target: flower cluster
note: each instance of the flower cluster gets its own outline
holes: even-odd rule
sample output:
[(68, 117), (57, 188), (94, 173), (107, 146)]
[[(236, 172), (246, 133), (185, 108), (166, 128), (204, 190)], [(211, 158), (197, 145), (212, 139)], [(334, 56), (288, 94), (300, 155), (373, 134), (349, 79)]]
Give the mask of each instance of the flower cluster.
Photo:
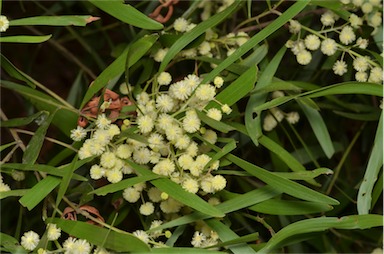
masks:
[[(125, 175), (135, 174), (134, 165), (144, 165), (155, 173), (168, 178), (180, 185), (188, 192), (203, 196), (216, 193), (226, 187), (226, 179), (221, 175), (213, 173), (219, 168), (220, 161), (213, 159), (210, 147), (218, 141), (218, 134), (201, 121), (199, 114), (203, 114), (216, 121), (220, 121), (224, 115), (231, 113), (231, 108), (215, 99), (217, 89), (223, 85), (223, 79), (219, 76), (215, 78), (213, 84), (201, 84), (201, 77), (190, 73), (183, 79), (172, 83), (172, 77), (168, 72), (164, 72), (155, 77), (151, 94), (143, 91), (136, 95), (136, 112), (121, 120), (121, 125), (111, 123), (106, 114), (100, 114), (92, 125), (86, 129), (78, 127), (71, 132), (72, 139), (79, 142), (90, 133), (89, 137), (84, 142), (78, 153), (79, 159), (84, 159), (94, 156), (99, 159), (99, 163), (93, 165), (90, 169), (90, 177), (95, 180), (105, 177), (109, 182), (114, 183), (121, 181)], [(170, 218), (173, 214), (180, 213), (184, 205), (148, 183), (141, 183), (125, 189), (122, 195), (125, 200), (130, 203), (141, 202), (138, 210), (142, 215), (147, 216), (153, 215), (157, 211), (161, 211), (162, 217), (158, 219)], [(155, 240), (153, 235), (146, 236), (141, 231), (137, 237)], [(209, 108), (207, 106), (210, 102), (214, 102), (214, 106)]]
[[(310, 63), (312, 59), (312, 51), (320, 50), (325, 56), (332, 56), (341, 53), (341, 57), (334, 64), (332, 70), (336, 75), (343, 76), (348, 70), (348, 65), (345, 56), (348, 55), (352, 58), (352, 66), (355, 71), (355, 79), (360, 82), (365, 82), (382, 83), (383, 77), (383, 71), (379, 64), (368, 55), (363, 55), (359, 52), (364, 52), (368, 54), (365, 50), (368, 46), (368, 39), (358, 36), (358, 31), (363, 25), (365, 21), (368, 26), (374, 27), (372, 34), (376, 33), (378, 28), (382, 22), (382, 14), (381, 12), (382, 6), (380, 1), (374, 1), (355, 0), (351, 1), (343, 1), (345, 8), (351, 8), (356, 12), (350, 14), (349, 19), (339, 25), (340, 16), (329, 10), (321, 15), (320, 20), (322, 27), (320, 31), (316, 31), (301, 24), (295, 20), (290, 21), (289, 31), (298, 37), (294, 40), (288, 40), (286, 45), (296, 57), (297, 62), (302, 65), (306, 65)], [(361, 9), (363, 15), (359, 16), (356, 14)], [(310, 33), (302, 37), (303, 31)]]
[(1, 174), (0, 175), (0, 192), (10, 191), (11, 190), (8, 184), (7, 184), (3, 182), (3, 178)]

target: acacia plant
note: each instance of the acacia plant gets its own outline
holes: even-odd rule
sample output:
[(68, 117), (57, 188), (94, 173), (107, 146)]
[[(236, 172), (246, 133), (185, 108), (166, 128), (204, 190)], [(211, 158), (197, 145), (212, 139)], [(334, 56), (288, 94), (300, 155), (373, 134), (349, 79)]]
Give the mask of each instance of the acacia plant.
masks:
[(382, 35), (382, 0), (298, 1), (205, 0), (195, 1), (164, 0), (154, 1), (83, 1), (44, 1), (4, 2), (0, 17), (1, 45), (1, 124), (2, 130), (0, 191), (1, 205), (1, 251), (16, 253), (278, 253), (312, 252), (325, 253), (382, 253), (382, 171), (383, 159), (382, 84), (383, 80)]

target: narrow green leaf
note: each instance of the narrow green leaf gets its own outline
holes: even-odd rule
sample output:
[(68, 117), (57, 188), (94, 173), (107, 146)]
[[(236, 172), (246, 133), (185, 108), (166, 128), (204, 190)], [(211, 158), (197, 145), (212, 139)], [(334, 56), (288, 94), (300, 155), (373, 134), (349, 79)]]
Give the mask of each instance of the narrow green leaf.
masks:
[(297, 198), (309, 201), (328, 204), (333, 205), (337, 205), (340, 203), (338, 201), (332, 198), (297, 183), (281, 177), (270, 172), (253, 164), (239, 158), (231, 154), (229, 154), (225, 157), (246, 171), (259, 179), (264, 182), (270, 185), (277, 190), (288, 194)]
[(147, 244), (146, 244), (131, 234), (123, 232), (118, 232), (97, 226), (84, 222), (67, 220), (55, 218), (48, 218), (46, 223), (51, 223), (55, 224), (65, 232), (75, 237), (86, 240), (92, 244), (106, 248), (118, 252), (149, 252), (150, 250)]
[(110, 65), (100, 74), (88, 89), (84, 97), (80, 108), (84, 107), (85, 104), (99, 91), (106, 86), (108, 82), (116, 77), (121, 75), (125, 70), (125, 65), (127, 58), (128, 52), (129, 50), (129, 63), (128, 68), (137, 62), (152, 46), (156, 41), (158, 37), (157, 35), (151, 35), (149, 36), (145, 36), (132, 44)]
[[(4, 247), (7, 252), (12, 253), (23, 254), (28, 252), (20, 245), (18, 240), (11, 236), (4, 233), (0, 233), (1, 245), (2, 246)], [(1, 6), (1, 2), (0, 4)]]
[(117, 183), (107, 185), (97, 189), (87, 194), (94, 194), (98, 195), (103, 196), (110, 193), (114, 193), (116, 192), (132, 186), (138, 183), (140, 183), (148, 181), (159, 178), (161, 176), (153, 175), (145, 175), (147, 176), (142, 176), (134, 177), (127, 179), (125, 179)]
[(290, 7), (281, 15), (277, 18), (274, 21), (251, 38), (223, 61), (214, 69), (210, 73), (206, 75), (202, 81), (202, 83), (207, 83), (215, 77), (222, 71), (236, 61), (242, 56), (252, 49), (261, 42), (276, 31), (285, 24), (302, 10), (303, 10), (306, 5), (310, 3), (310, 1), (298, 1)]
[(11, 76), (19, 80), (25, 81), (28, 85), (34, 88), (36, 87), (36, 81), (28, 75), (17, 68), (2, 54), (0, 54), (1, 58), (1, 67)]
[[(248, 70), (241, 75), (233, 82), (227, 87), (218, 94), (215, 98), (217, 100), (224, 104), (230, 106), (234, 104), (248, 94), (254, 87), (257, 77), (257, 72), (258, 70), (256, 66), (251, 66)], [(206, 109), (213, 107), (220, 107), (216, 103), (212, 102), (207, 105)]]
[(67, 15), (65, 16), (45, 16), (31, 17), (12, 20), (9, 22), (9, 26), (13, 26), (36, 25), (59, 26), (68, 26), (72, 25), (77, 26), (84, 26), (89, 23), (97, 20), (100, 18), (87, 15), (85, 16)]
[(227, 133), (230, 131), (234, 130), (234, 128), (232, 126), (228, 125), (223, 122), (219, 121), (216, 120), (211, 118), (204, 113), (198, 110), (195, 110), (200, 120), (212, 128), (217, 130), (223, 133)]
[(19, 196), (23, 196), (30, 190), (28, 189), (18, 189), (16, 190), (12, 190), (8, 191), (0, 192), (0, 199), (3, 199), (8, 197)]
[(159, 179), (151, 181), (151, 183), (163, 192), (165, 192), (174, 199), (181, 203), (182, 203), (202, 213), (209, 215), (213, 217), (223, 217), (226, 215), (215, 207), (209, 204), (198, 196), (189, 192), (185, 191), (181, 186), (168, 179)]
[[(167, 193), (168, 195), (179, 202), (188, 206), (202, 213), (215, 217), (224, 217), (225, 215), (219, 210), (206, 202), (198, 196), (186, 191), (179, 185), (167, 178), (162, 178), (160, 179), (152, 180), (151, 183), (163, 192)], [(158, 176), (151, 171), (139, 165), (138, 165), (131, 161), (127, 160), (128, 163), (140, 174), (144, 176)]]
[(75, 155), (72, 161), (68, 166), (64, 167), (63, 171), (65, 172), (61, 181), (56, 199), (56, 206), (59, 206), (60, 203), (67, 190), (68, 187), (71, 179), (75, 170), (77, 169), (76, 165), (78, 160), (78, 155)]
[(239, 237), (235, 239), (223, 242), (219, 244), (215, 245), (215, 247), (220, 247), (233, 245), (241, 243), (252, 242), (254, 242), (259, 239), (259, 234), (257, 231), (256, 233), (252, 233), (244, 236)]
[(25, 164), (34, 164), (38, 157), (44, 141), (44, 138), (46, 134), (48, 128), (55, 114), (56, 113), (50, 114), (47, 112), (42, 112), (41, 119), (42, 122), (29, 142), (23, 155), (22, 162)]
[[(190, 31), (186, 33), (180, 38), (176, 41), (168, 51), (160, 65), (158, 73), (163, 72), (169, 63), (176, 55), (178, 53), (194, 40), (204, 33), (210, 28), (215, 26), (221, 22), (236, 10), (239, 5), (242, 1), (235, 1), (233, 4), (221, 12), (200, 23)], [(206, 83), (205, 81), (201, 83)]]
[[(297, 172), (301, 172), (306, 171), (306, 168), (297, 160), (287, 151), (282, 147), (271, 139), (266, 136), (262, 136), (259, 140), (260, 144), (278, 156), (292, 171)], [(316, 181), (312, 179), (307, 179), (308, 183), (315, 185), (319, 185)]]
[[(64, 176), (66, 172), (61, 168), (53, 167), (54, 166), (35, 164), (31, 165), (18, 163), (7, 163), (1, 165), (2, 169), (9, 169), (13, 170), (14, 169), (28, 171), (37, 171), (44, 172), (51, 175), (56, 176), (62, 177)], [(88, 181), (88, 179), (84, 177), (77, 174), (73, 174), (72, 179), (80, 181)]]
[(21, 204), (29, 210), (31, 210), (43, 200), (52, 190), (60, 184), (62, 178), (58, 178), (53, 176), (48, 176), (42, 180), (35, 185), (30, 189), (28, 191), (23, 197), (19, 199), (20, 204)]
[(345, 20), (348, 21), (348, 19), (351, 14), (351, 13), (346, 10), (347, 9), (343, 7), (343, 3), (341, 2), (330, 0), (312, 0), (311, 3), (311, 5), (315, 5), (329, 9), (336, 13), (339, 16)]
[(163, 25), (145, 15), (130, 5), (126, 4), (122, 1), (110, 1), (88, 0), (93, 4), (100, 9), (104, 11), (114, 17), (128, 24), (141, 28), (151, 30), (159, 30), (163, 28)]
[(347, 94), (361, 94), (372, 95), (381, 97), (383, 96), (382, 85), (373, 83), (364, 82), (364, 83), (355, 81), (357, 82), (346, 82), (329, 86), (316, 90), (310, 93), (309, 93), (308, 97), (311, 98), (320, 97), (328, 95)]
[(0, 152), (1, 152), (9, 147), (10, 147), (18, 143), (19, 142), (16, 141), (6, 144), (0, 146)]
[(250, 207), (247, 209), (260, 213), (275, 215), (303, 215), (315, 213), (319, 213), (329, 211), (333, 209), (333, 207), (329, 205), (325, 204), (318, 203), (305, 201), (295, 201), (276, 199), (270, 199)]
[(380, 117), (382, 112), (378, 110), (377, 111), (361, 113), (361, 114), (352, 113), (340, 111), (334, 110), (336, 111), (332, 111), (336, 114), (350, 119), (362, 121), (378, 121)]
[(368, 214), (371, 208), (372, 195), (372, 191), (374, 187), (374, 185), (377, 180), (380, 170), (383, 166), (383, 115), (381, 115), (379, 123), (377, 129), (374, 142), (367, 166), (361, 186), (360, 184), (357, 200), (357, 208), (359, 214)]
[(258, 65), (265, 57), (267, 55), (268, 51), (268, 44), (266, 43), (259, 46), (246, 58), (241, 62), (242, 65), (250, 67)]
[(38, 36), (19, 35), (17, 36), (12, 36), (0, 37), (0, 43), (40, 43), (44, 42), (48, 40), (52, 37), (52, 35)]
[[(195, 254), (197, 253), (197, 249), (196, 248), (178, 247), (173, 247), (171, 248), (155, 248), (151, 249), (151, 253), (157, 253), (159, 254), (170, 253), (181, 254), (179, 253), (191, 254)], [(204, 249), (199, 248), (198, 251), (198, 253), (207, 254), (221, 254), (224, 252), (214, 250)]]
[(327, 168), (318, 168), (311, 171), (307, 170), (306, 171), (292, 172), (274, 172), (274, 174), (278, 175), (285, 178), (292, 180), (306, 180), (313, 179), (319, 176), (320, 175), (324, 174), (326, 175), (333, 174), (333, 171)]
[[(221, 241), (225, 242), (227, 241), (231, 241), (239, 238), (239, 236), (234, 232), (226, 225), (216, 219), (210, 219), (204, 222), (206, 222), (206, 223), (212, 230), (217, 232)], [(252, 253), (256, 253), (251, 247), (244, 243), (239, 243), (241, 244), (233, 245), (228, 247), (231, 251), (231, 252), (235, 254)]]
[(1, 80), (1, 86), (5, 88), (13, 90), (18, 93), (30, 101), (38, 110), (43, 111), (48, 111), (51, 113), (57, 111), (52, 122), (55, 126), (59, 128), (65, 135), (70, 136), (70, 130), (75, 127), (78, 116), (78, 110), (64, 106), (59, 102), (53, 98), (41, 92), (26, 86), (19, 85), (15, 83), (7, 81)]
[[(264, 103), (267, 97), (267, 93), (258, 93), (250, 96), (246, 107), (245, 114), (245, 125), (249, 136), (255, 145), (258, 145), (258, 139), (262, 136), (261, 121), (261, 115), (259, 111), (255, 111), (256, 107)], [(270, 83), (286, 51), (286, 47), (282, 47), (274, 57), (270, 63), (266, 68), (262, 74), (257, 82), (256, 88), (261, 89), (259, 88), (267, 87)]]
[(10, 119), (6, 121), (2, 121), (1, 123), (1, 127), (15, 127), (28, 125), (30, 123), (41, 116), (41, 115), (45, 113), (40, 111), (32, 115), (27, 117), (17, 118)]
[(300, 107), (303, 111), (310, 124), (315, 135), (319, 143), (327, 157), (330, 158), (332, 157), (335, 151), (331, 138), (325, 123), (322, 117), (318, 111), (299, 102)]
[[(285, 227), (275, 234), (268, 242), (258, 253), (266, 253), (270, 252), (280, 246), (280, 242), (281, 243), (288, 238), (300, 234), (305, 234), (313, 232), (320, 232), (329, 229), (333, 228), (338, 229), (367, 229), (369, 228), (383, 226), (383, 216), (379, 215), (353, 215), (349, 216), (345, 216), (340, 218), (331, 217), (327, 217), (313, 218), (299, 221), (291, 224)], [(283, 243), (288, 244), (286, 241)]]

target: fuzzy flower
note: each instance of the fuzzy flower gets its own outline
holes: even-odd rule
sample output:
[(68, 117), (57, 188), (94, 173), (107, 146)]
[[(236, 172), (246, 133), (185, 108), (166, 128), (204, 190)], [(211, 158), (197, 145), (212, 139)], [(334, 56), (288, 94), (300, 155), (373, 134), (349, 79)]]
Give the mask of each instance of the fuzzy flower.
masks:
[(141, 230), (137, 230), (133, 232), (133, 235), (140, 239), (142, 241), (146, 243), (150, 242), (149, 241), (149, 237), (147, 233), (145, 231)]
[(162, 62), (169, 49), (167, 48), (163, 48), (165, 49), (159, 49), (154, 55), (154, 60), (157, 62)]
[(120, 170), (114, 169), (110, 170), (108, 170), (105, 172), (105, 176), (106, 176), (108, 181), (112, 183), (116, 183), (121, 181), (123, 177), (123, 173)]
[(102, 154), (100, 158), (100, 164), (101, 166), (106, 168), (110, 168), (114, 167), (114, 166), (116, 162), (116, 158), (117, 159), (114, 153), (110, 152), (106, 152)]
[(214, 176), (211, 180), (212, 186), (215, 191), (219, 191), (224, 189), (226, 185), (226, 180), (223, 176), (219, 175)]
[(215, 95), (216, 95), (215, 88), (215, 87), (208, 84), (203, 84), (199, 86), (196, 91), (196, 97), (201, 100), (204, 101), (209, 101), (213, 100)]
[(383, 79), (383, 70), (379, 67), (375, 67), (371, 69), (368, 81), (370, 82), (377, 83), (382, 83)]
[(269, 113), (265, 116), (263, 123), (263, 129), (266, 131), (270, 131), (272, 130), (277, 126), (277, 122), (275, 118)]
[(160, 203), (160, 209), (165, 213), (175, 213), (179, 212), (181, 208), (183, 205), (174, 199), (169, 197), (169, 198), (165, 200)]
[(187, 111), (186, 114), (185, 118), (184, 118), (182, 123), (183, 127), (184, 130), (189, 133), (193, 133), (200, 129), (200, 125), (201, 127), (201, 122), (196, 113), (194, 110), (189, 110), (191, 111)]
[(0, 192), (4, 192), (9, 191), (11, 190), (8, 184), (6, 184), (2, 182), (0, 182)]
[(143, 116), (138, 116), (137, 121), (139, 130), (144, 134), (147, 133), (151, 132), (154, 126), (154, 122), (153, 122), (152, 118), (147, 115), (141, 115)]
[[(369, 21), (369, 25), (371, 25), (373, 27), (379, 27), (382, 23), (382, 16), (380, 12), (376, 12), (370, 17)], [(375, 34), (375, 30), (374, 32), (371, 33)]]
[(366, 49), (368, 45), (368, 42), (370, 42), (366, 39), (362, 39), (364, 38), (359, 37), (356, 42), (356, 44), (359, 48), (364, 49)]
[(222, 112), (228, 115), (229, 114), (233, 111), (232, 110), (228, 105), (229, 104), (225, 104), (221, 106), (221, 110), (224, 111)]
[(73, 250), (72, 253), (83, 254), (89, 254), (91, 250), (91, 246), (86, 240), (82, 239), (77, 239), (73, 246)]
[(244, 33), (246, 32), (240, 31), (242, 32), (237, 33), (236, 38), (236, 44), (239, 46), (241, 46), (249, 40), (249, 38), (248, 34)]
[(170, 125), (168, 129), (165, 132), (166, 136), (169, 141), (174, 141), (176, 142), (178, 138), (180, 138), (183, 133), (183, 130), (178, 125), (174, 124), (172, 125)]
[(187, 99), (191, 95), (192, 91), (188, 85), (186, 85), (184, 81), (178, 81), (178, 82), (171, 84), (169, 90), (169, 94), (174, 98), (183, 101)]
[(182, 188), (191, 193), (197, 193), (197, 192), (199, 188), (198, 182), (195, 180), (191, 178), (189, 178), (185, 180), (182, 183)]
[(128, 187), (123, 191), (123, 195), (122, 193), (124, 199), (131, 203), (134, 203), (138, 201), (140, 197), (140, 192), (134, 188), (132, 187)]
[(294, 42), (291, 48), (291, 50), (294, 55), (296, 55), (300, 52), (304, 50), (305, 50), (305, 45), (303, 41), (301, 40), (297, 40), (299, 41)]
[(362, 12), (366, 14), (371, 13), (373, 9), (373, 5), (371, 3), (367, 2), (365, 2), (362, 6), (361, 8)]
[(189, 24), (187, 20), (185, 19), (180, 17), (175, 20), (173, 25), (175, 30), (179, 32), (185, 32), (187, 29)]
[(192, 91), (200, 84), (200, 78), (197, 76), (193, 74), (190, 74), (186, 77), (185, 77), (183, 81), (186, 86)]
[(366, 82), (368, 78), (368, 76), (366, 72), (362, 71), (358, 71), (357, 73), (356, 71), (355, 77), (356, 81), (361, 82)]
[(33, 231), (29, 231), (25, 233), (24, 234), (21, 238), (21, 243), (22, 247), (23, 247), (27, 250), (32, 251), (36, 248), (40, 240), (39, 235)]
[(116, 154), (119, 158), (123, 159), (127, 159), (127, 158), (131, 157), (132, 153), (132, 149), (129, 145), (125, 144), (122, 144), (118, 146), (116, 150)]
[(357, 15), (352, 13), (349, 18), (350, 25), (354, 28), (359, 28), (363, 23), (362, 19), (358, 16)]
[(87, 133), (85, 129), (80, 126), (77, 126), (77, 128), (72, 130), (71, 131), (71, 132), (70, 136), (72, 140), (76, 141), (80, 141), (84, 139)]
[(74, 253), (74, 248), (76, 241), (76, 239), (72, 237), (70, 237), (63, 243), (63, 247), (65, 250), (65, 254), (69, 254)]
[(322, 53), (328, 56), (334, 55), (337, 49), (337, 43), (332, 39), (328, 38), (324, 40), (323, 40), (321, 44), (321, 49)]
[(153, 168), (153, 172), (157, 174), (162, 175), (168, 176), (175, 171), (175, 166), (174, 162), (169, 159), (165, 159), (157, 163)]
[(23, 181), (25, 178), (25, 173), (21, 171), (19, 171), (13, 170), (11, 174), (12, 178), (16, 181)]
[(290, 33), (295, 34), (299, 33), (301, 29), (301, 25), (298, 21), (294, 20), (290, 20), (289, 25), (289, 29)]
[(164, 131), (168, 129), (173, 123), (174, 119), (170, 115), (166, 114), (161, 114), (157, 119), (157, 125), (160, 129)]
[(364, 2), (364, 0), (352, 0), (352, 3), (357, 7), (361, 7)]
[(340, 75), (341, 76), (347, 72), (347, 65), (345, 61), (341, 60), (337, 60), (334, 64), (332, 70), (333, 68), (333, 70), (336, 75)]
[(208, 142), (212, 144), (215, 144), (217, 141), (217, 133), (215, 131), (211, 130), (205, 130), (207, 131), (203, 134), (203, 138)]
[(162, 192), (157, 188), (155, 187), (151, 187), (147, 192), (148, 197), (151, 201), (156, 203), (161, 201), (162, 200), (161, 195)]
[(178, 163), (181, 168), (185, 170), (191, 169), (190, 168), (193, 162), (193, 159), (191, 155), (187, 154), (185, 154), (181, 155), (178, 159)]
[(207, 112), (207, 116), (217, 121), (220, 121), (222, 119), (222, 115), (221, 111), (215, 108), (210, 108)]
[(111, 121), (107, 118), (105, 114), (100, 114), (97, 119), (96, 122), (96, 126), (100, 129), (107, 129), (111, 123)]
[(96, 164), (94, 164), (90, 169), (90, 175), (92, 179), (97, 180), (102, 178), (105, 174), (105, 170), (103, 168)]
[[(94, 141), (102, 145), (103, 146), (108, 144), (111, 140), (113, 138), (107, 130), (101, 129), (97, 129), (94, 133), (92, 137), (93, 141)], [(93, 150), (94, 148), (94, 144), (92, 144)], [(91, 141), (86, 140), (86, 142), (90, 142)]]
[(356, 71), (362, 71), (362, 72), (366, 71), (369, 67), (368, 58), (366, 57), (357, 57), (353, 62), (353, 66)]
[(218, 76), (214, 78), (214, 82), (213, 82), (216, 88), (218, 88), (222, 87), (222, 86), (224, 83), (224, 81), (222, 77)]
[(334, 13), (330, 11), (326, 11), (326, 12), (322, 14), (320, 19), (321, 23), (325, 26), (331, 26), (335, 23), (336, 19), (335, 21), (335, 15)]
[(191, 244), (195, 247), (201, 247), (202, 245), (206, 240), (206, 236), (202, 233), (198, 231), (195, 231), (195, 232), (192, 239)]
[(347, 45), (353, 42), (356, 38), (356, 36), (354, 32), (352, 27), (350, 26), (345, 26), (341, 31), (339, 37), (340, 41), (344, 44)]
[[(151, 222), (150, 229), (153, 229), (158, 227), (164, 222), (160, 220), (154, 220)], [(157, 237), (161, 236), (162, 230), (160, 229), (161, 230), (157, 230), (150, 232), (150, 236), (154, 238), (159, 238)]]
[(290, 124), (294, 124), (298, 122), (300, 118), (300, 116), (298, 112), (289, 112), (288, 114), (287, 112), (286, 119)]
[(189, 136), (185, 135), (180, 136), (178, 139), (177, 139), (175, 144), (174, 144), (176, 148), (180, 149), (184, 149), (188, 148), (189, 145), (191, 140), (190, 140)]
[(154, 207), (153, 203), (149, 202), (145, 202), (147, 203), (142, 204), (139, 209), (140, 213), (141, 214), (147, 216), (151, 215), (154, 211)]
[(0, 32), (4, 32), (8, 29), (9, 25), (9, 22), (6, 16), (2, 15), (0, 15)]
[(157, 78), (157, 83), (158, 81), (159, 85), (169, 85), (171, 83), (172, 79), (171, 75), (167, 72), (161, 72)]
[(156, 108), (160, 110), (159, 111), (164, 113), (171, 112), (175, 105), (175, 102), (173, 98), (167, 94), (161, 94), (161, 95), (157, 97), (156, 102)]
[(191, 142), (189, 146), (186, 150), (186, 153), (191, 156), (194, 157), (197, 155), (198, 150), (198, 146), (196, 142)]
[(201, 188), (204, 192), (209, 193), (213, 193), (215, 192), (215, 188), (212, 182), (213, 178), (212, 176), (208, 176), (210, 177), (205, 177), (201, 182)]
[(306, 50), (303, 50), (299, 52), (296, 56), (297, 62), (302, 65), (305, 65), (309, 64), (312, 59), (312, 56), (310, 52)]
[(150, 158), (150, 150), (148, 148), (142, 147), (143, 148), (136, 149), (133, 153), (133, 158), (136, 163), (141, 164), (147, 164), (149, 162)]
[(211, 47), (209, 42), (205, 41), (204, 41), (199, 45), (198, 50), (201, 55), (209, 55), (210, 53)]
[(317, 50), (320, 46), (320, 42), (321, 44), (319, 37), (313, 34), (310, 34), (309, 36), (308, 34), (304, 40), (304, 43), (307, 49), (312, 50)]
[(58, 239), (60, 237), (61, 233), (61, 229), (56, 227), (58, 226), (55, 224), (48, 224), (47, 227), (47, 237), (49, 241), (54, 241)]

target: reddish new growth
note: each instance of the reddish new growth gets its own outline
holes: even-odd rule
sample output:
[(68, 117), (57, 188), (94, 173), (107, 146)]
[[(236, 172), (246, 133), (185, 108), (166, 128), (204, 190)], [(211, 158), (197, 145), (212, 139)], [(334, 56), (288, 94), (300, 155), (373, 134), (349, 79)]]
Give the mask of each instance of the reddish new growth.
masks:
[[(104, 218), (100, 215), (99, 211), (94, 207), (86, 205), (84, 205), (80, 207), (78, 212), (74, 210), (74, 209), (70, 207), (66, 207), (63, 212), (62, 217), (63, 218), (67, 220), (70, 220), (77, 221), (77, 214), (81, 212), (80, 211), (89, 213), (91, 215), (99, 220), (99, 221), (104, 222), (105, 222)], [(88, 220), (87, 223), (95, 225), (99, 225), (99, 224), (92, 220)]]
[[(159, 0), (159, 1), (161, 5), (156, 8), (150, 15), (149, 13), (149, 17), (161, 23), (164, 23), (168, 21), (171, 17), (173, 13), (173, 5), (177, 4), (180, 1), (178, 0)], [(168, 10), (165, 17), (161, 14), (162, 7), (163, 8), (168, 8)]]
[[(108, 103), (108, 106), (103, 110), (99, 108), (100, 100), (100, 96), (95, 97), (88, 102), (81, 111), (81, 114), (89, 117), (96, 118), (99, 113), (108, 110), (109, 112), (108, 118), (113, 122), (115, 122), (119, 116), (120, 112), (124, 106), (129, 106), (133, 104), (129, 99), (125, 96), (121, 98), (118, 94), (108, 89), (106, 89), (103, 97), (103, 101)], [(84, 127), (88, 124), (88, 120), (83, 116), (78, 117), (78, 126)]]

